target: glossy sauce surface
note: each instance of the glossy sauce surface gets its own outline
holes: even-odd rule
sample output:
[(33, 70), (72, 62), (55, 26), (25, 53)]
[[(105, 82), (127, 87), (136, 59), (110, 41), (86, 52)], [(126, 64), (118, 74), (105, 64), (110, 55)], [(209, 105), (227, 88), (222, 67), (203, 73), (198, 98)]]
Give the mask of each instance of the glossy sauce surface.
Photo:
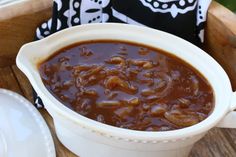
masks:
[(198, 123), (206, 118), (211, 112), (214, 106), (214, 96), (212, 88), (204, 77), (195, 69), (180, 59), (161, 50), (156, 49), (141, 45), (119, 41), (92, 41), (90, 42), (80, 43), (65, 48), (59, 51), (38, 66), (43, 81), (47, 89), (60, 101), (65, 105), (80, 114), (87, 117), (103, 123), (123, 128), (147, 131), (164, 131), (178, 129), (190, 126)]

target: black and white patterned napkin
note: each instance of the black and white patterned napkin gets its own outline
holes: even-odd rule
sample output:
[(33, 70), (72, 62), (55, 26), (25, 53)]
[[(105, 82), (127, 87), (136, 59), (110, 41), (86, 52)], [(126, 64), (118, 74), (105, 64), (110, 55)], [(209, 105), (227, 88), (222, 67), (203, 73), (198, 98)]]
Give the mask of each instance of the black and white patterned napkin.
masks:
[[(206, 14), (209, 6), (212, 0), (54, 0), (53, 9), (53, 17), (36, 29), (36, 37), (38, 40), (48, 36), (56, 32), (66, 28), (78, 25), (92, 23), (96, 23), (115, 22), (131, 24), (155, 28), (156, 29), (171, 33), (185, 39), (200, 47), (204, 40), (204, 24), (206, 20)], [(43, 106), (41, 99), (34, 92), (35, 98), (35, 105), (39, 108)]]

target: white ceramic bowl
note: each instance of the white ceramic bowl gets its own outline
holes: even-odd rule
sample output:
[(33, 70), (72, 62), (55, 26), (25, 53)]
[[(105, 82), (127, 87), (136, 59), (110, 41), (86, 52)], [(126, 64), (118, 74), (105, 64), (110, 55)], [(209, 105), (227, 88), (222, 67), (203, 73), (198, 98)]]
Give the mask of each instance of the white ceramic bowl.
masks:
[[(148, 28), (121, 24), (89, 24), (70, 28), (54, 34), (44, 39), (24, 45), (21, 49), (17, 57), (17, 66), (23, 71), (30, 81), (32, 85), (44, 102), (46, 108), (53, 118), (56, 129), (57, 135), (61, 142), (69, 149), (76, 154), (82, 157), (160, 157), (184, 157), (188, 155), (194, 143), (200, 139), (206, 134), (208, 130), (216, 126), (235, 128), (236, 124), (233, 119), (236, 119), (236, 112), (232, 112), (236, 107), (236, 93), (233, 93), (231, 87), (229, 79), (226, 73), (216, 61), (206, 53), (197, 47), (186, 41), (170, 34)], [(156, 132), (149, 132), (129, 130), (111, 126), (97, 122), (82, 116), (71, 110), (54, 98), (45, 87), (41, 79), (37, 68), (37, 64), (51, 55), (56, 51), (68, 45), (82, 41), (92, 40), (103, 39), (122, 40), (140, 43), (153, 47), (160, 48), (183, 59), (201, 72), (207, 79), (212, 86), (215, 94), (215, 108), (211, 115), (205, 120), (193, 126), (182, 129), (172, 131)]]

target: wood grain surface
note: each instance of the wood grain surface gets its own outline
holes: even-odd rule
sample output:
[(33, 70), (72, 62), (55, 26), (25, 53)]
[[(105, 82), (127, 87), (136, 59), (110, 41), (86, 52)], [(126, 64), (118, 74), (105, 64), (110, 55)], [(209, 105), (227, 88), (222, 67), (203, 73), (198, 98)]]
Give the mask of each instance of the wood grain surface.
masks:
[(219, 4), (215, 2), (213, 2), (210, 7), (208, 13), (207, 23), (205, 31), (206, 33), (206, 40), (205, 44), (206, 48), (206, 51), (218, 61), (223, 67), (229, 76), (234, 90), (236, 90), (236, 14), (232, 13), (231, 11)]
[(18, 17), (24, 15), (26, 15), (30, 13), (36, 13), (46, 9), (51, 8), (52, 4), (53, 4), (53, 0), (0, 0), (0, 13), (1, 11), (0, 17), (0, 21), (7, 19), (6, 20), (16, 17)]
[[(15, 64), (15, 58), (21, 46), (26, 43), (30, 42), (34, 40), (36, 27), (51, 17), (52, 10), (50, 6), (46, 8), (41, 8), (44, 10), (36, 11), (34, 10), (38, 1), (37, 0), (33, 0), (36, 4), (32, 4), (32, 1), (29, 5), (28, 3), (27, 8), (21, 7), (23, 8), (17, 8), (24, 10), (24, 9), (28, 10), (28, 13), (25, 12), (14, 17), (9, 17), (8, 19), (4, 19), (4, 20), (0, 18), (0, 67), (3, 67)], [(0, 15), (3, 16), (4, 12), (0, 6)], [(30, 6), (33, 8), (29, 9), (28, 7)], [(10, 9), (9, 7), (10, 10), (15, 10), (15, 8)], [(41, 1), (43, 0), (38, 0)]]
[[(201, 140), (197, 143), (195, 144), (193, 149), (190, 155), (190, 157), (235, 157), (236, 155), (236, 129), (224, 129), (214, 128)], [(22, 72), (14, 65), (13, 66), (9, 66), (4, 68), (0, 68), (0, 88), (4, 88), (9, 89), (18, 93), (22, 95), (32, 102), (32, 90), (31, 86), (29, 82)], [(53, 137), (57, 153), (57, 157), (76, 157), (76, 156), (63, 146), (59, 141), (56, 136), (55, 130), (51, 116), (48, 113), (45, 109), (39, 109), (40, 112), (46, 121), (49, 127)]]

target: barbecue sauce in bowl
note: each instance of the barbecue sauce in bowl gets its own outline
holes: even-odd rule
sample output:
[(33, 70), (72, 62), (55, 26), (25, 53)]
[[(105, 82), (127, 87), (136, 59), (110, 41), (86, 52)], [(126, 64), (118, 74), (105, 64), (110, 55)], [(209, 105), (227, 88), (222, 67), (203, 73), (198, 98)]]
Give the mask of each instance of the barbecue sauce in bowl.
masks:
[(64, 48), (60, 50), (46, 60), (39, 64), (39, 70), (43, 83), (53, 96), (57, 98), (62, 103), (79, 114), (102, 123), (118, 127), (143, 131), (165, 131), (183, 128), (199, 123), (208, 117), (214, 107), (214, 93), (208, 81), (195, 69), (190, 65), (181, 59), (162, 50), (138, 44), (121, 41), (102, 41), (98, 40), (79, 43)]

